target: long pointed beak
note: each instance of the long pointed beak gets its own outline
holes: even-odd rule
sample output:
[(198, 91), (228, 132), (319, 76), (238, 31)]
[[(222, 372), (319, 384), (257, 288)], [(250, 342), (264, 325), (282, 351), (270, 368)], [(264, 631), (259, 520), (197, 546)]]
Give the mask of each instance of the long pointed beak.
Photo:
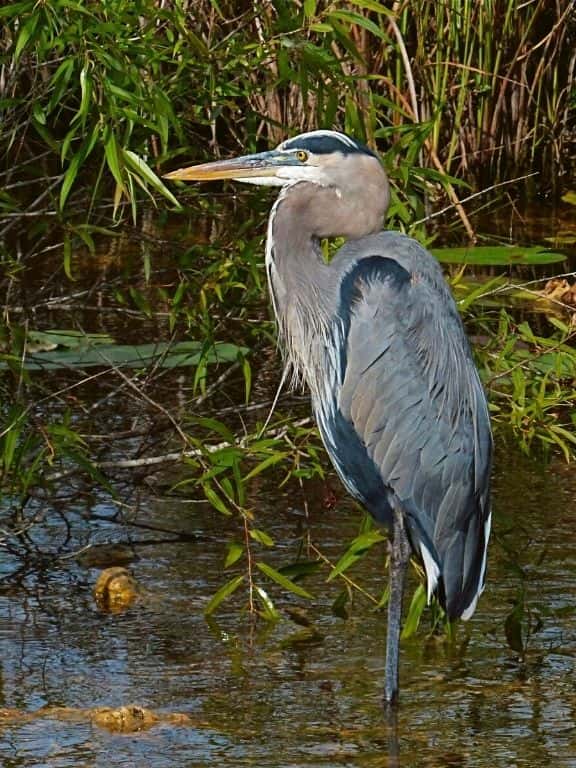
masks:
[(273, 150), (257, 154), (249, 155), (227, 160), (206, 163), (179, 169), (164, 175), (164, 178), (172, 180), (189, 180), (204, 181), (222, 179), (231, 179), (248, 180), (252, 178), (272, 177), (277, 176), (281, 167), (301, 165), (293, 153), (284, 153), (277, 150)]

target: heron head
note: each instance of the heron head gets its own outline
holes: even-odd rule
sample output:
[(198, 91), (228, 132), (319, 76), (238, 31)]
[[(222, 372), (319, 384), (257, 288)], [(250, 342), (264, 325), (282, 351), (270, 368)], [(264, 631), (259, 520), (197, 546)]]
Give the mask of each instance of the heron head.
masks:
[(221, 161), (211, 162), (179, 169), (166, 175), (166, 179), (204, 181), (222, 179), (231, 179), (255, 185), (284, 186), (300, 181), (308, 181), (323, 186), (344, 187), (357, 180), (362, 184), (366, 182), (366, 175), (386, 178), (377, 155), (365, 145), (353, 138), (339, 132), (328, 130), (318, 130), (298, 135), (283, 142), (274, 150)]
[(329, 130), (319, 130), (301, 134), (283, 142), (275, 150), (182, 168), (166, 175), (167, 179), (204, 181), (222, 179), (231, 179), (250, 184), (272, 186), (292, 186), (300, 182), (308, 182), (313, 188), (307, 187), (308, 195), (303, 192), (298, 196), (302, 203), (314, 205), (314, 214), (317, 225), (315, 233), (322, 237), (340, 234), (347, 236), (360, 236), (380, 229), (389, 200), (389, 189), (387, 177), (378, 156), (364, 144), (345, 134)]

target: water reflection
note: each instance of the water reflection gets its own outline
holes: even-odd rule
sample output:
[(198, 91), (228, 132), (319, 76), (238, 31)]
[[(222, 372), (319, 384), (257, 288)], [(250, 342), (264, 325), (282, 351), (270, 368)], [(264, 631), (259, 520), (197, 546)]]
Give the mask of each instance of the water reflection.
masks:
[[(203, 531), (216, 545), (168, 543), (142, 548), (131, 568), (146, 595), (125, 614), (103, 614), (93, 602), (92, 589), (98, 570), (69, 562), (64, 569), (29, 578), (20, 589), (4, 595), (0, 603), (1, 706), (13, 709), (0, 718), (0, 751), (7, 766), (147, 765), (299, 766), (575, 766), (576, 636), (574, 625), (576, 558), (573, 542), (574, 512), (569, 502), (575, 490), (571, 472), (551, 473), (508, 450), (500, 450), (495, 486), (496, 534), (491, 553), (488, 586), (474, 621), (461, 627), (454, 646), (421, 637), (405, 642), (402, 653), (402, 704), (396, 723), (382, 714), (384, 617), (358, 602), (348, 622), (334, 617), (329, 608), (337, 589), (318, 576), (306, 584), (317, 597), (309, 612), (315, 631), (307, 636), (288, 616), (276, 624), (255, 623), (233, 603), (208, 624), (200, 613), (207, 597), (219, 586), (223, 537), (220, 517), (201, 509)], [(188, 719), (180, 725), (165, 721), (139, 733), (115, 734), (98, 727), (87, 712), (91, 707), (122, 706), (132, 702), (161, 714), (184, 713)], [(311, 513), (311, 533), (331, 555), (338, 553), (352, 533), (357, 513), (344, 502), (332, 510)], [(261, 497), (261, 513), (278, 541), (293, 542), (302, 520), (295, 514), (278, 515), (276, 499)], [(507, 646), (504, 622), (519, 594), (524, 594), (524, 655)], [(359, 577), (377, 593), (382, 583), (381, 553), (363, 564)], [(181, 509), (156, 509), (167, 527), (181, 523)], [(41, 716), (42, 707), (71, 707), (75, 717)], [(21, 714), (41, 710), (29, 720)], [(153, 501), (146, 516), (154, 519)]]

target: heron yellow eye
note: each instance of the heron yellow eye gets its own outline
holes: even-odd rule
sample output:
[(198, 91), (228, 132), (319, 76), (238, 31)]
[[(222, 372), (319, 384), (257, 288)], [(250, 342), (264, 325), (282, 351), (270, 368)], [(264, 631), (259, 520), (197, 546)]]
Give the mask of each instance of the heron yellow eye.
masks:
[(306, 151), (300, 150), (296, 152), (296, 156), (299, 161), (303, 163), (307, 161), (308, 159), (308, 154)]

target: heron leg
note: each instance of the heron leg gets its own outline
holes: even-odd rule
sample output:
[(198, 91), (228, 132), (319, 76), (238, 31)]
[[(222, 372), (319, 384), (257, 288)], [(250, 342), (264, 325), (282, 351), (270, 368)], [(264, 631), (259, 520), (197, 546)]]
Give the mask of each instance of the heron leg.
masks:
[(393, 705), (397, 704), (399, 689), (399, 649), (402, 615), (402, 608), (404, 585), (407, 566), (410, 558), (410, 543), (406, 532), (402, 510), (399, 505), (394, 506), (393, 533), (390, 561), (390, 597), (388, 607), (388, 617), (384, 699), (386, 704)]

